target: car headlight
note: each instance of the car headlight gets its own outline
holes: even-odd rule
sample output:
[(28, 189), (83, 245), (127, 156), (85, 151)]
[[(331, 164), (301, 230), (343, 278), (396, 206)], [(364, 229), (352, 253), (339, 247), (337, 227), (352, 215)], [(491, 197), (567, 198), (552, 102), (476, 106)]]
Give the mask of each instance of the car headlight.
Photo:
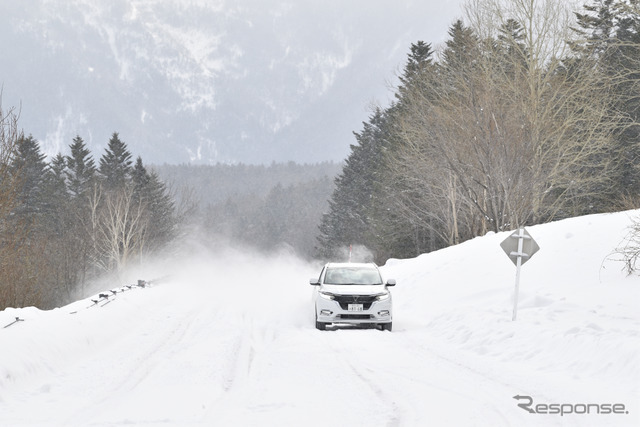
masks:
[(390, 297), (390, 293), (389, 292), (385, 292), (385, 293), (377, 295), (376, 298), (377, 301), (385, 300), (389, 298)]
[(332, 294), (328, 292), (324, 291), (319, 291), (319, 296), (325, 299), (330, 300), (334, 300), (335, 298), (336, 297)]

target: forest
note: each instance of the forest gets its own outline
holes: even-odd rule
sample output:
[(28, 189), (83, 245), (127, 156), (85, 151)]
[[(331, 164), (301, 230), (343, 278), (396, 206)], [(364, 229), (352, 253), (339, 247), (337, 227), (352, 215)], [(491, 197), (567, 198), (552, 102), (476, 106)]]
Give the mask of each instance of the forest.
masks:
[(247, 247), (264, 252), (282, 250), (294, 253), (305, 259), (314, 259), (317, 253), (318, 224), (328, 207), (328, 200), (334, 188), (334, 178), (340, 171), (343, 165), (329, 162), (302, 165), (289, 162), (266, 165), (227, 164), (207, 165), (156, 165), (151, 167), (165, 183), (169, 183), (175, 190), (178, 200), (187, 199), (187, 204), (195, 207), (189, 221), (189, 227), (198, 229), (198, 235), (215, 246), (230, 245), (237, 247)]
[(450, 27), (447, 42), (437, 50), (423, 40), (412, 44), (391, 106), (375, 110), (359, 132), (330, 200), (330, 210), (322, 217), (319, 240), (321, 257), (334, 258), (350, 245), (359, 244), (370, 249), (376, 262), (383, 263), (390, 257), (411, 257), (455, 244), (480, 235), (581, 215), (640, 207), (639, 155), (640, 151), (640, 8), (638, 0), (598, 0), (587, 3), (582, 10), (572, 11), (566, 2), (523, 0), (476, 0), (466, 3), (466, 21), (459, 20)]
[[(375, 108), (361, 130), (355, 132), (350, 154), (344, 163), (247, 165), (145, 165), (141, 157), (135, 159), (118, 133), (114, 132), (97, 161), (79, 135), (70, 142), (67, 153), (46, 159), (37, 140), (20, 129), (16, 109), (0, 110), (0, 307), (53, 308), (87, 295), (89, 284), (106, 276), (118, 282), (126, 269), (161, 256), (171, 256), (180, 241), (196, 235), (208, 245), (250, 246), (263, 251), (287, 250), (307, 259), (342, 260), (348, 247), (363, 247), (380, 265), (390, 258), (411, 257), (459, 243), (477, 236), (574, 216), (640, 208), (640, 0), (592, 0), (576, 11), (565, 2), (536, 0), (471, 0), (466, 4), (465, 19), (451, 24), (445, 44), (434, 47), (424, 40), (412, 43), (390, 106)], [(634, 269), (640, 252), (629, 253), (629, 268)]]
[(19, 130), (15, 110), (0, 113), (0, 308), (31, 306), (50, 308), (62, 305), (86, 293), (88, 284), (101, 277), (119, 278), (124, 269), (164, 250), (177, 236), (181, 213), (165, 185), (154, 172), (149, 172), (139, 157), (134, 161), (125, 143), (114, 132), (97, 164), (80, 136), (73, 139), (68, 156), (58, 154), (47, 162), (37, 140)]
[(122, 281), (125, 270), (162, 257), (172, 257), (197, 239), (199, 245), (214, 247), (249, 247), (259, 251), (287, 251), (308, 259), (315, 255), (317, 227), (334, 186), (333, 179), (341, 167), (333, 162), (310, 165), (287, 164), (257, 165), (144, 165), (141, 156), (134, 161), (126, 143), (114, 132), (97, 163), (79, 135), (69, 145), (69, 155), (58, 154), (47, 162), (37, 140), (19, 130), (15, 112), (11, 110), (1, 114), (0, 224), (0, 308), (30, 306), (53, 308), (83, 297), (92, 290), (89, 286), (96, 281)]

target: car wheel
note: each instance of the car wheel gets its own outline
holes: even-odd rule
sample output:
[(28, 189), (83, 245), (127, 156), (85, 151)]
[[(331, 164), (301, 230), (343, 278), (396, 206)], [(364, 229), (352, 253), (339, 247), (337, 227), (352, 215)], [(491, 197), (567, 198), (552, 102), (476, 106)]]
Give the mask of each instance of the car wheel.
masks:
[(321, 330), (326, 330), (326, 323), (322, 322), (318, 322), (316, 319), (316, 329)]
[(385, 323), (381, 324), (382, 330), (392, 331), (392, 322), (388, 322), (390, 323)]

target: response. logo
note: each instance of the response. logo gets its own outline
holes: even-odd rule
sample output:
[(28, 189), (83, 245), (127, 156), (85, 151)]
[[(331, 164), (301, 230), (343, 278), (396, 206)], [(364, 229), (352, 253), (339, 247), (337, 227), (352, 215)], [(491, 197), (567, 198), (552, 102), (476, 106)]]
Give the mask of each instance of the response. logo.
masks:
[(606, 403), (602, 404), (592, 403), (540, 403), (534, 404), (534, 399), (530, 396), (525, 396), (517, 395), (512, 397), (519, 402), (517, 406), (526, 411), (532, 414), (539, 414), (558, 415), (563, 416), (572, 414), (575, 415), (624, 415), (629, 414), (624, 403)]

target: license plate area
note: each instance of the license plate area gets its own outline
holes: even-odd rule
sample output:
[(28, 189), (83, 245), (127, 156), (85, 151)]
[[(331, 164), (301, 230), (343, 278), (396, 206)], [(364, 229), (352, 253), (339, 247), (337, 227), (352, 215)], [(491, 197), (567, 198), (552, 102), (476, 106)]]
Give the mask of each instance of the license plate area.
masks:
[(351, 312), (361, 312), (364, 310), (363, 305), (364, 304), (348, 304), (348, 311)]

